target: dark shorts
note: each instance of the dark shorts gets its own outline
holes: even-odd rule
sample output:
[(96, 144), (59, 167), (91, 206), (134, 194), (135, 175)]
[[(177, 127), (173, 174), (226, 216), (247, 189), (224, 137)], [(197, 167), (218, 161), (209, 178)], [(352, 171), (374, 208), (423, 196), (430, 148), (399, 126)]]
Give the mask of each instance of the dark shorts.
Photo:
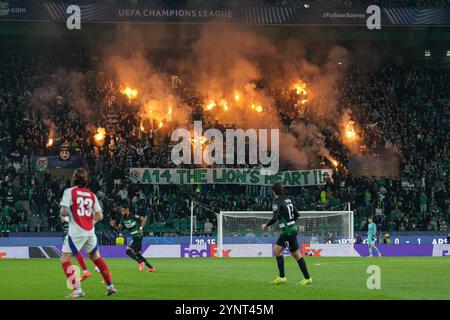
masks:
[(299, 233), (295, 232), (288, 235), (284, 233), (281, 233), (276, 243), (278, 245), (282, 247), (288, 248), (291, 253), (292, 253), (299, 249), (299, 244), (297, 236), (298, 234)]
[(135, 252), (142, 251), (142, 238), (133, 238), (131, 242), (128, 245), (128, 247), (132, 248)]

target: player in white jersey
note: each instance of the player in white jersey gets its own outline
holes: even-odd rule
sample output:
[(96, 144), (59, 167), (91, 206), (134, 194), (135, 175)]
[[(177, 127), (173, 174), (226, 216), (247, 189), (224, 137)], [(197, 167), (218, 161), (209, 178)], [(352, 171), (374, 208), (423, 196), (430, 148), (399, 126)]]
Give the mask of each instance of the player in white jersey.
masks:
[(66, 298), (75, 298), (84, 297), (84, 293), (78, 280), (72, 262), (72, 258), (77, 255), (80, 250), (84, 249), (101, 273), (107, 288), (107, 295), (111, 295), (117, 292), (112, 283), (110, 272), (104, 260), (99, 254), (98, 247), (97, 238), (95, 234), (94, 223), (102, 220), (103, 216), (102, 209), (96, 196), (93, 192), (86, 188), (88, 180), (86, 170), (79, 168), (74, 171), (72, 178), (72, 187), (65, 190), (60, 204), (61, 208), (60, 214), (62, 218), (69, 216), (69, 226), (68, 233), (65, 238), (62, 251), (61, 264), (73, 292)]

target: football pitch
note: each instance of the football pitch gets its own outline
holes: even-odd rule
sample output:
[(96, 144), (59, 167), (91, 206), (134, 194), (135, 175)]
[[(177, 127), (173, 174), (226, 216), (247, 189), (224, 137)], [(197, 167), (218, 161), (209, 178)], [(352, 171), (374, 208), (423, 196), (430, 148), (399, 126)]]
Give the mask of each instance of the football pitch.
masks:
[[(277, 274), (275, 258), (205, 258), (183, 259), (168, 258), (162, 259), (149, 259), (157, 269), (156, 273), (139, 272), (137, 263), (129, 259), (107, 259), (118, 294), (111, 297), (105, 297), (105, 288), (98, 273), (94, 273), (94, 265), (88, 260), (88, 266), (93, 275), (82, 284), (87, 299), (173, 299), (178, 300), (201, 299), (279, 299), (284, 300), (301, 299), (449, 299), (449, 259), (445, 257), (348, 258), (310, 257), (305, 258), (314, 281), (313, 285), (303, 287), (295, 284), (301, 279), (299, 269), (293, 258), (285, 257), (287, 283), (276, 287), (270, 284)], [(66, 288), (64, 275), (58, 259), (50, 259), (8, 260), (0, 260), (0, 299), (63, 299), (70, 291)], [(367, 268), (372, 265), (379, 266), (381, 273), (381, 289), (367, 289), (367, 279), (372, 275), (367, 272)]]

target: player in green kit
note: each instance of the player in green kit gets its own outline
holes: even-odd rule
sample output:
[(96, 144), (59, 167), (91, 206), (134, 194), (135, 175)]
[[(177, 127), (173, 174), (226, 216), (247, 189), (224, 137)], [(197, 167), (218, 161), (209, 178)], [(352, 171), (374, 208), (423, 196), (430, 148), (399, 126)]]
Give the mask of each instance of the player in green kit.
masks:
[(368, 240), (367, 238), (369, 249), (369, 257), (373, 257), (372, 256), (373, 247), (375, 249), (379, 257), (381, 257), (381, 253), (375, 245), (375, 236), (377, 232), (377, 228), (375, 223), (373, 223), (373, 219), (374, 218), (370, 217), (368, 219)]
[(127, 255), (131, 258), (139, 263), (139, 270), (142, 271), (146, 265), (148, 267), (147, 271), (152, 272), (157, 271), (142, 255), (143, 228), (145, 225), (147, 219), (145, 216), (137, 215), (132, 215), (129, 209), (128, 204), (121, 205), (121, 211), (122, 217), (119, 224), (117, 226), (114, 220), (111, 220), (111, 226), (117, 231), (121, 231), (124, 229), (128, 230), (132, 237), (132, 241), (128, 245), (126, 251)]
[(287, 280), (285, 276), (284, 261), (282, 251), (286, 246), (291, 253), (293, 258), (297, 261), (299, 267), (304, 277), (298, 284), (301, 285), (307, 285), (312, 284), (312, 279), (309, 275), (305, 261), (300, 252), (297, 236), (298, 236), (298, 228), (295, 223), (299, 215), (291, 199), (287, 198), (284, 194), (283, 186), (279, 183), (277, 183), (272, 186), (272, 190), (275, 197), (272, 207), (273, 209), (273, 218), (266, 224), (264, 224), (260, 227), (264, 230), (269, 226), (277, 222), (278, 221), (281, 232), (273, 250), (276, 258), (279, 271), (279, 276), (271, 283), (275, 285), (286, 283)]

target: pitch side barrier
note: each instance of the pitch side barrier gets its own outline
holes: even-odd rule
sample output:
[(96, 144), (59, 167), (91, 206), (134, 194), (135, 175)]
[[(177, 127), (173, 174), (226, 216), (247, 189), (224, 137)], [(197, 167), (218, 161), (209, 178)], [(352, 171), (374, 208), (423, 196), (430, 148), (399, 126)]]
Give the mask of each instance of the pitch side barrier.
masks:
[[(144, 246), (143, 255), (148, 258), (234, 258), (243, 257), (264, 258), (273, 256), (273, 244), (229, 244), (225, 245), (221, 248), (216, 244), (191, 245), (189, 244), (176, 244), (172, 245), (156, 245)], [(367, 245), (361, 244), (352, 245), (350, 244), (313, 244), (303, 243), (300, 248), (302, 255), (306, 256), (321, 257), (365, 257), (369, 254)], [(402, 244), (398, 245), (377, 245), (384, 256), (396, 257), (409, 256), (450, 256), (450, 244)], [(0, 247), (0, 260), (5, 259), (53, 258), (59, 258), (61, 255), (61, 248), (56, 246), (11, 246), (9, 247)], [(125, 246), (99, 246), (102, 256), (108, 258), (128, 258), (125, 252)], [(289, 252), (286, 249), (283, 253), (289, 256)]]

